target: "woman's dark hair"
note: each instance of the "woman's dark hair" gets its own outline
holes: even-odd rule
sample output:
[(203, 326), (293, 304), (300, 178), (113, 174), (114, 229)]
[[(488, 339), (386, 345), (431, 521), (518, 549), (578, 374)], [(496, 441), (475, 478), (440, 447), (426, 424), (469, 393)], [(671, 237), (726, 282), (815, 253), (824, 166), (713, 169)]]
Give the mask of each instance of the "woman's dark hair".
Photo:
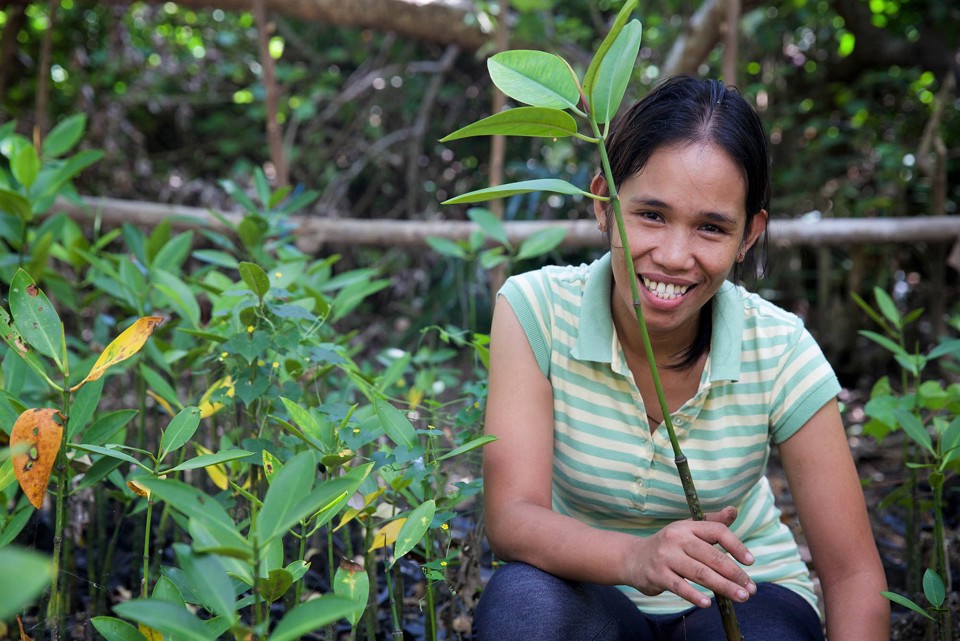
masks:
[[(620, 185), (642, 170), (655, 151), (664, 147), (682, 147), (697, 143), (712, 144), (725, 151), (742, 170), (746, 186), (745, 202), (746, 222), (744, 234), (748, 233), (754, 218), (760, 211), (769, 209), (771, 189), (768, 151), (763, 127), (755, 111), (735, 88), (729, 87), (718, 81), (679, 75), (661, 82), (612, 124), (606, 144), (615, 184)], [(702, 307), (698, 334), (693, 343), (678, 355), (678, 360), (672, 367), (682, 369), (690, 368), (709, 348), (712, 329), (712, 302)], [(743, 263), (735, 263), (733, 278), (740, 280), (743, 274), (760, 275), (765, 267), (767, 238), (765, 231), (760, 240), (748, 251)]]

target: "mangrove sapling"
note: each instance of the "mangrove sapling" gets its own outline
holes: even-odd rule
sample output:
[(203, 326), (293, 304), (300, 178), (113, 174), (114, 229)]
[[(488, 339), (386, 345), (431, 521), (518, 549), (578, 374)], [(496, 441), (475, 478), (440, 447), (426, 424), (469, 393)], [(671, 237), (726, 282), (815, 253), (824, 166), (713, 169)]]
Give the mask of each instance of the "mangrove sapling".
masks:
[[(931, 567), (926, 569), (922, 581), (922, 590), (933, 616), (908, 598), (891, 592), (884, 592), (884, 596), (921, 614), (937, 624), (940, 639), (949, 639), (952, 628), (951, 612), (944, 605), (944, 597), (951, 575), (944, 523), (944, 488), (946, 480), (957, 471), (960, 460), (960, 384), (954, 383), (946, 386), (939, 380), (923, 380), (923, 372), (930, 363), (943, 357), (960, 355), (960, 339), (943, 339), (926, 354), (906, 350), (905, 328), (920, 316), (922, 309), (901, 314), (892, 298), (881, 289), (875, 288), (874, 293), (877, 309), (873, 308), (860, 297), (854, 295), (855, 302), (883, 329), (884, 334), (861, 330), (863, 335), (890, 352), (901, 368), (901, 393), (895, 394), (886, 376), (874, 385), (864, 411), (872, 419), (864, 426), (864, 432), (875, 437), (880, 442), (888, 433), (900, 429), (905, 434), (904, 463), (910, 473), (911, 513), (916, 509), (920, 501), (917, 475), (925, 471), (932, 496), (934, 525)], [(917, 587), (908, 583), (908, 591), (915, 592)]]
[[(553, 179), (530, 180), (482, 189), (447, 200), (444, 204), (472, 203), (537, 191), (546, 191), (601, 200), (612, 209), (628, 272), (633, 303), (656, 393), (691, 516), (695, 520), (705, 520), (686, 458), (679, 445), (661, 384), (640, 302), (639, 289), (617, 191), (605, 146), (606, 132), (624, 96), (640, 46), (641, 26), (638, 20), (628, 21), (638, 0), (628, 0), (617, 16), (613, 25), (590, 64), (581, 83), (570, 65), (559, 56), (539, 51), (507, 51), (490, 57), (487, 68), (495, 85), (506, 95), (530, 106), (511, 109), (488, 117), (462, 128), (443, 138), (441, 142), (478, 135), (515, 135), (550, 138), (573, 137), (597, 145), (608, 196), (593, 194), (563, 180)], [(715, 595), (728, 641), (743, 640), (732, 604), (727, 597)], [(566, 110), (588, 120), (593, 136), (579, 134), (577, 122)]]
[[(59, 639), (63, 621), (64, 591), (59, 579), (63, 565), (64, 532), (66, 527), (67, 489), (69, 466), (67, 448), (77, 424), (66, 423), (65, 419), (70, 415), (73, 394), (86, 384), (100, 379), (110, 367), (127, 359), (139, 351), (162, 319), (158, 317), (142, 317), (123, 332), (105, 348), (86, 376), (70, 387), (69, 357), (63, 324), (51, 302), (26, 271), (19, 269), (13, 277), (9, 294), (10, 314), (0, 308), (0, 324), (3, 338), (13, 352), (23, 359), (60, 397), (60, 408), (30, 408), (20, 414), (11, 432), (11, 446), (25, 446), (25, 451), (13, 457), (14, 471), (22, 490), (36, 509), (41, 508), (51, 476), (55, 474), (56, 487), (53, 565), (54, 569), (46, 614), (52, 640)], [(62, 378), (63, 384), (59, 385), (49, 377), (41, 355), (51, 360)]]

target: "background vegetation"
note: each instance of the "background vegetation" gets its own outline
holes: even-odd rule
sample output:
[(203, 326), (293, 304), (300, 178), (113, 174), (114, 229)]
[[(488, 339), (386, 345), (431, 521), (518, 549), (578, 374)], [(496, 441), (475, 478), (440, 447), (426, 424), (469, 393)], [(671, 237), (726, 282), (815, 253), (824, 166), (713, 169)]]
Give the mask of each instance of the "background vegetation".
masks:
[[(193, 407), (228, 373), (240, 380), (231, 339), (269, 329), (270, 338), (238, 352), (251, 386), (262, 366), (273, 389), (247, 388), (227, 423), (204, 421), (203, 441), (210, 451), (231, 450), (255, 430), (259, 438), (273, 415), (292, 423), (281, 396), (328, 417), (350, 436), (376, 408), (375, 399), (424, 414), (414, 417), (419, 448), (453, 448), (475, 437), (483, 399), (482, 336), (489, 322), (491, 277), (477, 243), (443, 253), (379, 246), (304, 246), (284, 221), (293, 213), (316, 217), (438, 221), (467, 218), (466, 209), (438, 205), (446, 197), (484, 186), (496, 161), (485, 138), (440, 144), (440, 137), (495, 110), (484, 59), (499, 45), (481, 26), (498, 25), (506, 4), (477, 1), (447, 25), (434, 19), (455, 2), (425, 9), (416, 35), (400, 23), (403, 0), (382, 0), (364, 8), (378, 23), (358, 23), (346, 9), (321, 21), (306, 18), (282, 0), (268, 4), (266, 22), (226, 1), (215, 9), (184, 2), (117, 4), (63, 0), (46, 3), (0, 2), (0, 166), (10, 175), (15, 136), (39, 143), (59, 124), (83, 121), (81, 138), (37, 160), (53, 174), (81, 154), (91, 162), (53, 191), (60, 197), (96, 196), (233, 210), (253, 223), (224, 235), (199, 228), (185, 237), (168, 228), (111, 230), (69, 221), (35, 193), (30, 198), (32, 215), (20, 219), (1, 202), (0, 273), (4, 295), (21, 265), (42, 285), (65, 321), (75, 380), (111, 339), (140, 315), (171, 317), (139, 357), (172, 388), (165, 394), (136, 365), (111, 376), (96, 414), (138, 408), (142, 421), (128, 443), (153, 452), (169, 417), (148, 389), (172, 406)], [(954, 216), (960, 196), (960, 101), (957, 90), (960, 6), (933, 0), (784, 0), (764, 4), (742, 1), (734, 82), (757, 106), (767, 127), (774, 158), (774, 218)], [(857, 332), (878, 327), (851, 296), (872, 300), (875, 285), (905, 314), (922, 306), (927, 312), (900, 328), (905, 349), (925, 354), (959, 329), (952, 237), (941, 242), (828, 248), (796, 247), (771, 251), (771, 275), (759, 283), (765, 295), (806, 318), (842, 377), (852, 438), (876, 457), (876, 425), (862, 408), (885, 373), (905, 395), (912, 387), (888, 353)], [(720, 76), (723, 68), (722, 24), (701, 30), (695, 18), (715, 3), (659, 0), (640, 6), (644, 42), (627, 99), (639, 97), (668, 70)], [(514, 0), (507, 9), (510, 46), (561, 52), (583, 71), (620, 3), (582, 0)], [(84, 540), (109, 541), (130, 513), (145, 509), (123, 480), (113, 488), (105, 475), (89, 483), (103, 495), (69, 499), (72, 513), (91, 511), (95, 530), (76, 525), (74, 570), (91, 596), (74, 599), (67, 612), (104, 613), (95, 606), (128, 596), (87, 565)], [(520, 138), (506, 140), (504, 180), (558, 177), (585, 186), (596, 167), (589, 146)], [(431, 524), (437, 536), (417, 545), (424, 562), (465, 558), (457, 589), (462, 603), (448, 612), (447, 631), (469, 610), (481, 549), (471, 516), (452, 539), (442, 538), (454, 523), (452, 502), (448, 517)], [(51, 393), (6, 351), (0, 447), (21, 409), (48, 403)], [(570, 220), (588, 216), (581, 201), (556, 196), (515, 198), (504, 203), (504, 220)], [(22, 513), (16, 538), (43, 548), (53, 515), (33, 512), (12, 486), (5, 526)], [(319, 411), (325, 401), (293, 394), (313, 354), (330, 366), (309, 379), (357, 415)], [(300, 317), (240, 277), (242, 262), (257, 264), (283, 293), (311, 315)], [(392, 498), (393, 517), (421, 505), (447, 482), (418, 476), (403, 459), (398, 465), (425, 493)], [(932, 500), (916, 494), (883, 504), (919, 532)], [(523, 270), (546, 260), (587, 261), (599, 250), (555, 249), (542, 256), (511, 260), (509, 270)], [(918, 595), (920, 570), (904, 559), (890, 561), (894, 588)], [(949, 389), (956, 372), (947, 349), (923, 372)], [(154, 564), (172, 563), (174, 530), (165, 519)], [(235, 477), (265, 481), (262, 458), (234, 464)], [(283, 162), (270, 151), (265, 124), (274, 109)], [(138, 593), (136, 561), (113, 582)], [(475, 481), (474, 452), (452, 474)], [(441, 549), (439, 540), (473, 552), (460, 555)], [(685, 43), (688, 55), (678, 64), (671, 53)], [(318, 587), (327, 592), (334, 574), (330, 567)], [(107, 517), (118, 499), (124, 510), (113, 522)], [(368, 527), (353, 533), (358, 551)], [(303, 343), (290, 342), (290, 331), (304, 332)], [(245, 297), (231, 298), (231, 286), (247, 290)], [(114, 431), (98, 447), (121, 442)], [(876, 494), (886, 498), (889, 472)], [(203, 476), (193, 481), (215, 493)], [(957, 501), (948, 484), (944, 501)]]

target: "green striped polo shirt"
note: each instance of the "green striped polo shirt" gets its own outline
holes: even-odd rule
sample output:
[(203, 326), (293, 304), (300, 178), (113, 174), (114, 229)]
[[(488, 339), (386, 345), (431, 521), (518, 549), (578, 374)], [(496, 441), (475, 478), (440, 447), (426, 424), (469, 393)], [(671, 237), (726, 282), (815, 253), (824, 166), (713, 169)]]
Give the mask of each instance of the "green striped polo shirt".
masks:
[[(643, 402), (616, 335), (610, 308), (612, 277), (609, 253), (589, 265), (548, 267), (509, 278), (501, 290), (522, 325), (540, 368), (552, 384), (554, 404), (553, 510), (597, 527), (647, 537), (675, 520), (690, 518), (665, 427), (651, 432)], [(799, 318), (727, 281), (714, 296), (712, 342), (697, 394), (671, 416), (705, 511), (715, 511), (732, 504), (740, 513), (731, 528), (757, 558), (746, 570), (755, 582), (776, 582), (796, 591), (816, 608), (817, 604), (809, 576), (789, 527), (782, 523), (765, 473), (771, 440), (779, 443), (790, 437), (841, 390), (835, 375), (822, 352)], [(692, 607), (669, 591), (651, 598), (628, 586), (620, 586), (643, 611), (652, 614), (674, 613)]]

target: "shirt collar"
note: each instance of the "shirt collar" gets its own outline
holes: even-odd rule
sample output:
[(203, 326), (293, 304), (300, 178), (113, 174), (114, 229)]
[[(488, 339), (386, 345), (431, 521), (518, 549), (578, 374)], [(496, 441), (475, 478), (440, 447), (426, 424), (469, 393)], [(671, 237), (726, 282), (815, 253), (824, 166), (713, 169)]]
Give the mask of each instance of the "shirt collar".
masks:
[[(613, 363), (614, 328), (611, 310), (612, 271), (611, 256), (608, 252), (589, 266), (578, 321), (578, 334), (570, 355), (578, 360), (605, 363)], [(713, 324), (710, 353), (708, 357), (707, 369), (709, 381), (738, 380), (740, 374), (742, 334), (744, 323), (740, 289), (729, 282), (725, 282), (714, 297)]]

